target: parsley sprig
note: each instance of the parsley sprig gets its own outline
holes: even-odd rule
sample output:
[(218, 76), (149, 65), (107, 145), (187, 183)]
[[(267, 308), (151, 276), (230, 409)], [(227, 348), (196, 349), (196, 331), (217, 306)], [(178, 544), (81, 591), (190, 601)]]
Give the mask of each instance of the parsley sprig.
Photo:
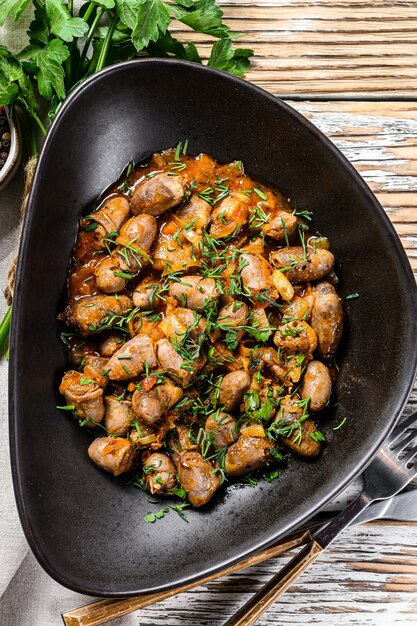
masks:
[(35, 96), (36, 90), (43, 99), (49, 102), (49, 116), (53, 117), (70, 90), (90, 75), (116, 62), (131, 59), (139, 53), (159, 57), (174, 57), (202, 64), (201, 55), (193, 43), (185, 45), (170, 34), (169, 28), (174, 18), (197, 32), (216, 38), (206, 65), (237, 75), (242, 75), (248, 70), (253, 50), (234, 47), (233, 40), (237, 36), (223, 21), (223, 12), (214, 0), (176, 0), (171, 5), (163, 0), (96, 0), (83, 4), (75, 16), (72, 0), (4, 0), (0, 4), (0, 28), (9, 15), (17, 22), (30, 2), (34, 8), (34, 17), (28, 29), (29, 44), (15, 56), (4, 46), (0, 46), (0, 106), (18, 106), (24, 110), (32, 121), (32, 151), (37, 152), (34, 128), (37, 124), (44, 135), (47, 131), (39, 117)]

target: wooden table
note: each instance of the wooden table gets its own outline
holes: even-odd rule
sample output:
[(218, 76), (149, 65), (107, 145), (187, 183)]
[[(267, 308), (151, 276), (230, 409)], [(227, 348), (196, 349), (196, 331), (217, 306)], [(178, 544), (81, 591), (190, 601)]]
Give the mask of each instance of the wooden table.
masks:
[[(356, 167), (376, 194), (395, 226), (417, 274), (417, 0), (407, 0), (229, 0), (221, 3), (233, 29), (246, 33), (238, 45), (254, 48), (256, 56), (247, 78), (270, 92), (287, 100), (329, 136)], [(260, 626), (277, 626), (314, 624), (320, 626), (410, 625), (417, 623), (417, 524), (381, 523), (370, 524), (347, 531), (320, 561), (259, 622)], [(139, 626), (218, 626), (281, 567), (286, 559), (280, 558), (222, 579), (140, 611), (137, 617)], [(340, 508), (359, 488), (355, 483), (344, 496), (327, 507), (333, 510)], [(407, 406), (406, 414), (417, 410), (417, 386)], [(181, 39), (187, 39), (187, 31), (178, 29)], [(113, 623), (124, 624), (123, 618)]]

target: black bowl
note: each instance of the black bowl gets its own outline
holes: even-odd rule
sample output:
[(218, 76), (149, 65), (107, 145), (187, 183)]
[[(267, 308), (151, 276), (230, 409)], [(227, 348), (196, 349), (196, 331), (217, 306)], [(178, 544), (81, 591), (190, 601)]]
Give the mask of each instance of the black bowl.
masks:
[[(335, 147), (317, 129), (286, 104), (247, 82), (195, 64), (170, 60), (139, 60), (110, 67), (78, 87), (62, 107), (47, 137), (33, 184), (21, 247), (15, 292), (10, 370), (10, 423), (12, 463), (18, 508), (29, 544), (44, 569), (61, 584), (83, 593), (105, 596), (125, 596), (165, 589), (213, 572), (271, 543), (315, 513), (363, 470), (390, 430), (406, 402), (416, 372), (416, 287), (406, 255), (387, 217), (366, 184)], [(313, 464), (293, 457), (280, 478), (270, 485), (262, 480), (256, 489), (232, 487), (204, 510), (188, 511), (189, 524), (184, 523), (173, 511), (153, 525), (143, 522), (143, 516), (158, 507), (147, 502), (144, 493), (101, 471), (89, 461), (86, 451), (91, 435), (55, 407), (63, 402), (57, 391), (60, 378), (67, 365), (65, 351), (59, 337), (57, 315), (63, 308), (68, 265), (80, 216), (110, 182), (116, 179), (130, 160), (140, 161), (153, 152), (173, 146), (188, 137), (191, 153), (207, 152), (222, 162), (241, 158), (253, 178), (286, 189), (299, 207), (314, 211), (314, 226), (329, 237), (337, 260), (342, 295), (358, 292), (360, 297), (347, 303), (345, 342), (340, 359), (340, 372), (331, 419), (322, 426), (330, 441), (321, 458)], [(331, 430), (344, 417), (348, 418), (342, 429)]]

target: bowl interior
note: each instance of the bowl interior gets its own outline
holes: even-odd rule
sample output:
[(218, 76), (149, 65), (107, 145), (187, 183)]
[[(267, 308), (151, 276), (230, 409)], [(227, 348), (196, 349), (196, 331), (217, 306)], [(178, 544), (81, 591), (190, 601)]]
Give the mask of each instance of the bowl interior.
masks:
[[(219, 568), (273, 541), (320, 508), (369, 461), (403, 407), (415, 374), (415, 284), (403, 249), (379, 204), (361, 179), (328, 140), (287, 105), (243, 81), (215, 71), (178, 61), (145, 60), (114, 66), (81, 86), (62, 108), (47, 139), (33, 185), (21, 251), (13, 320), (10, 376), (12, 455), (17, 501), (26, 535), (41, 564), (61, 583), (84, 593), (121, 596), (169, 587)], [(111, 181), (117, 178), (130, 159), (136, 161), (188, 138), (191, 153), (207, 152), (220, 161), (242, 160), (248, 173), (256, 179), (285, 189), (298, 206), (314, 211), (314, 227), (331, 239), (343, 296), (356, 291), (360, 297), (347, 303), (344, 345), (340, 357), (340, 376), (329, 417), (320, 426), (330, 440), (321, 458), (313, 464), (294, 458), (273, 484), (261, 481), (257, 488), (232, 486), (204, 510), (188, 511), (188, 525), (172, 511), (156, 524), (145, 524), (142, 516), (162, 506), (148, 503), (144, 493), (101, 471), (88, 460), (86, 450), (91, 436), (55, 407), (63, 402), (58, 393), (59, 381), (67, 364), (57, 316), (64, 304), (68, 265), (80, 215)], [(332, 430), (344, 416), (347, 424), (339, 430)]]

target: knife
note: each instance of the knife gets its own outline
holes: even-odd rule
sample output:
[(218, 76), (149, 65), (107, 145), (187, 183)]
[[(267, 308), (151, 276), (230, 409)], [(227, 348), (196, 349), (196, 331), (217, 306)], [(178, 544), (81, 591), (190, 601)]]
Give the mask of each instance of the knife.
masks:
[[(326, 520), (319, 523), (307, 524), (304, 529), (285, 539), (278, 544), (245, 559), (239, 563), (200, 580), (175, 589), (139, 597), (118, 600), (114, 599), (101, 600), (62, 614), (63, 619), (66, 626), (97, 626), (169, 597), (185, 591), (219, 577), (258, 563), (278, 555), (288, 549), (299, 546), (311, 537), (310, 532), (316, 527), (321, 527), (326, 524)], [(362, 512), (351, 524), (352, 526), (379, 519), (384, 519), (407, 522), (417, 522), (417, 489), (410, 489), (387, 500), (374, 503)], [(328, 521), (334, 518), (334, 513)]]
[(379, 519), (386, 519), (395, 521), (412, 522), (417, 522), (417, 489), (411, 489), (394, 496), (389, 499), (373, 503), (358, 516), (351, 524), (351, 526)]

